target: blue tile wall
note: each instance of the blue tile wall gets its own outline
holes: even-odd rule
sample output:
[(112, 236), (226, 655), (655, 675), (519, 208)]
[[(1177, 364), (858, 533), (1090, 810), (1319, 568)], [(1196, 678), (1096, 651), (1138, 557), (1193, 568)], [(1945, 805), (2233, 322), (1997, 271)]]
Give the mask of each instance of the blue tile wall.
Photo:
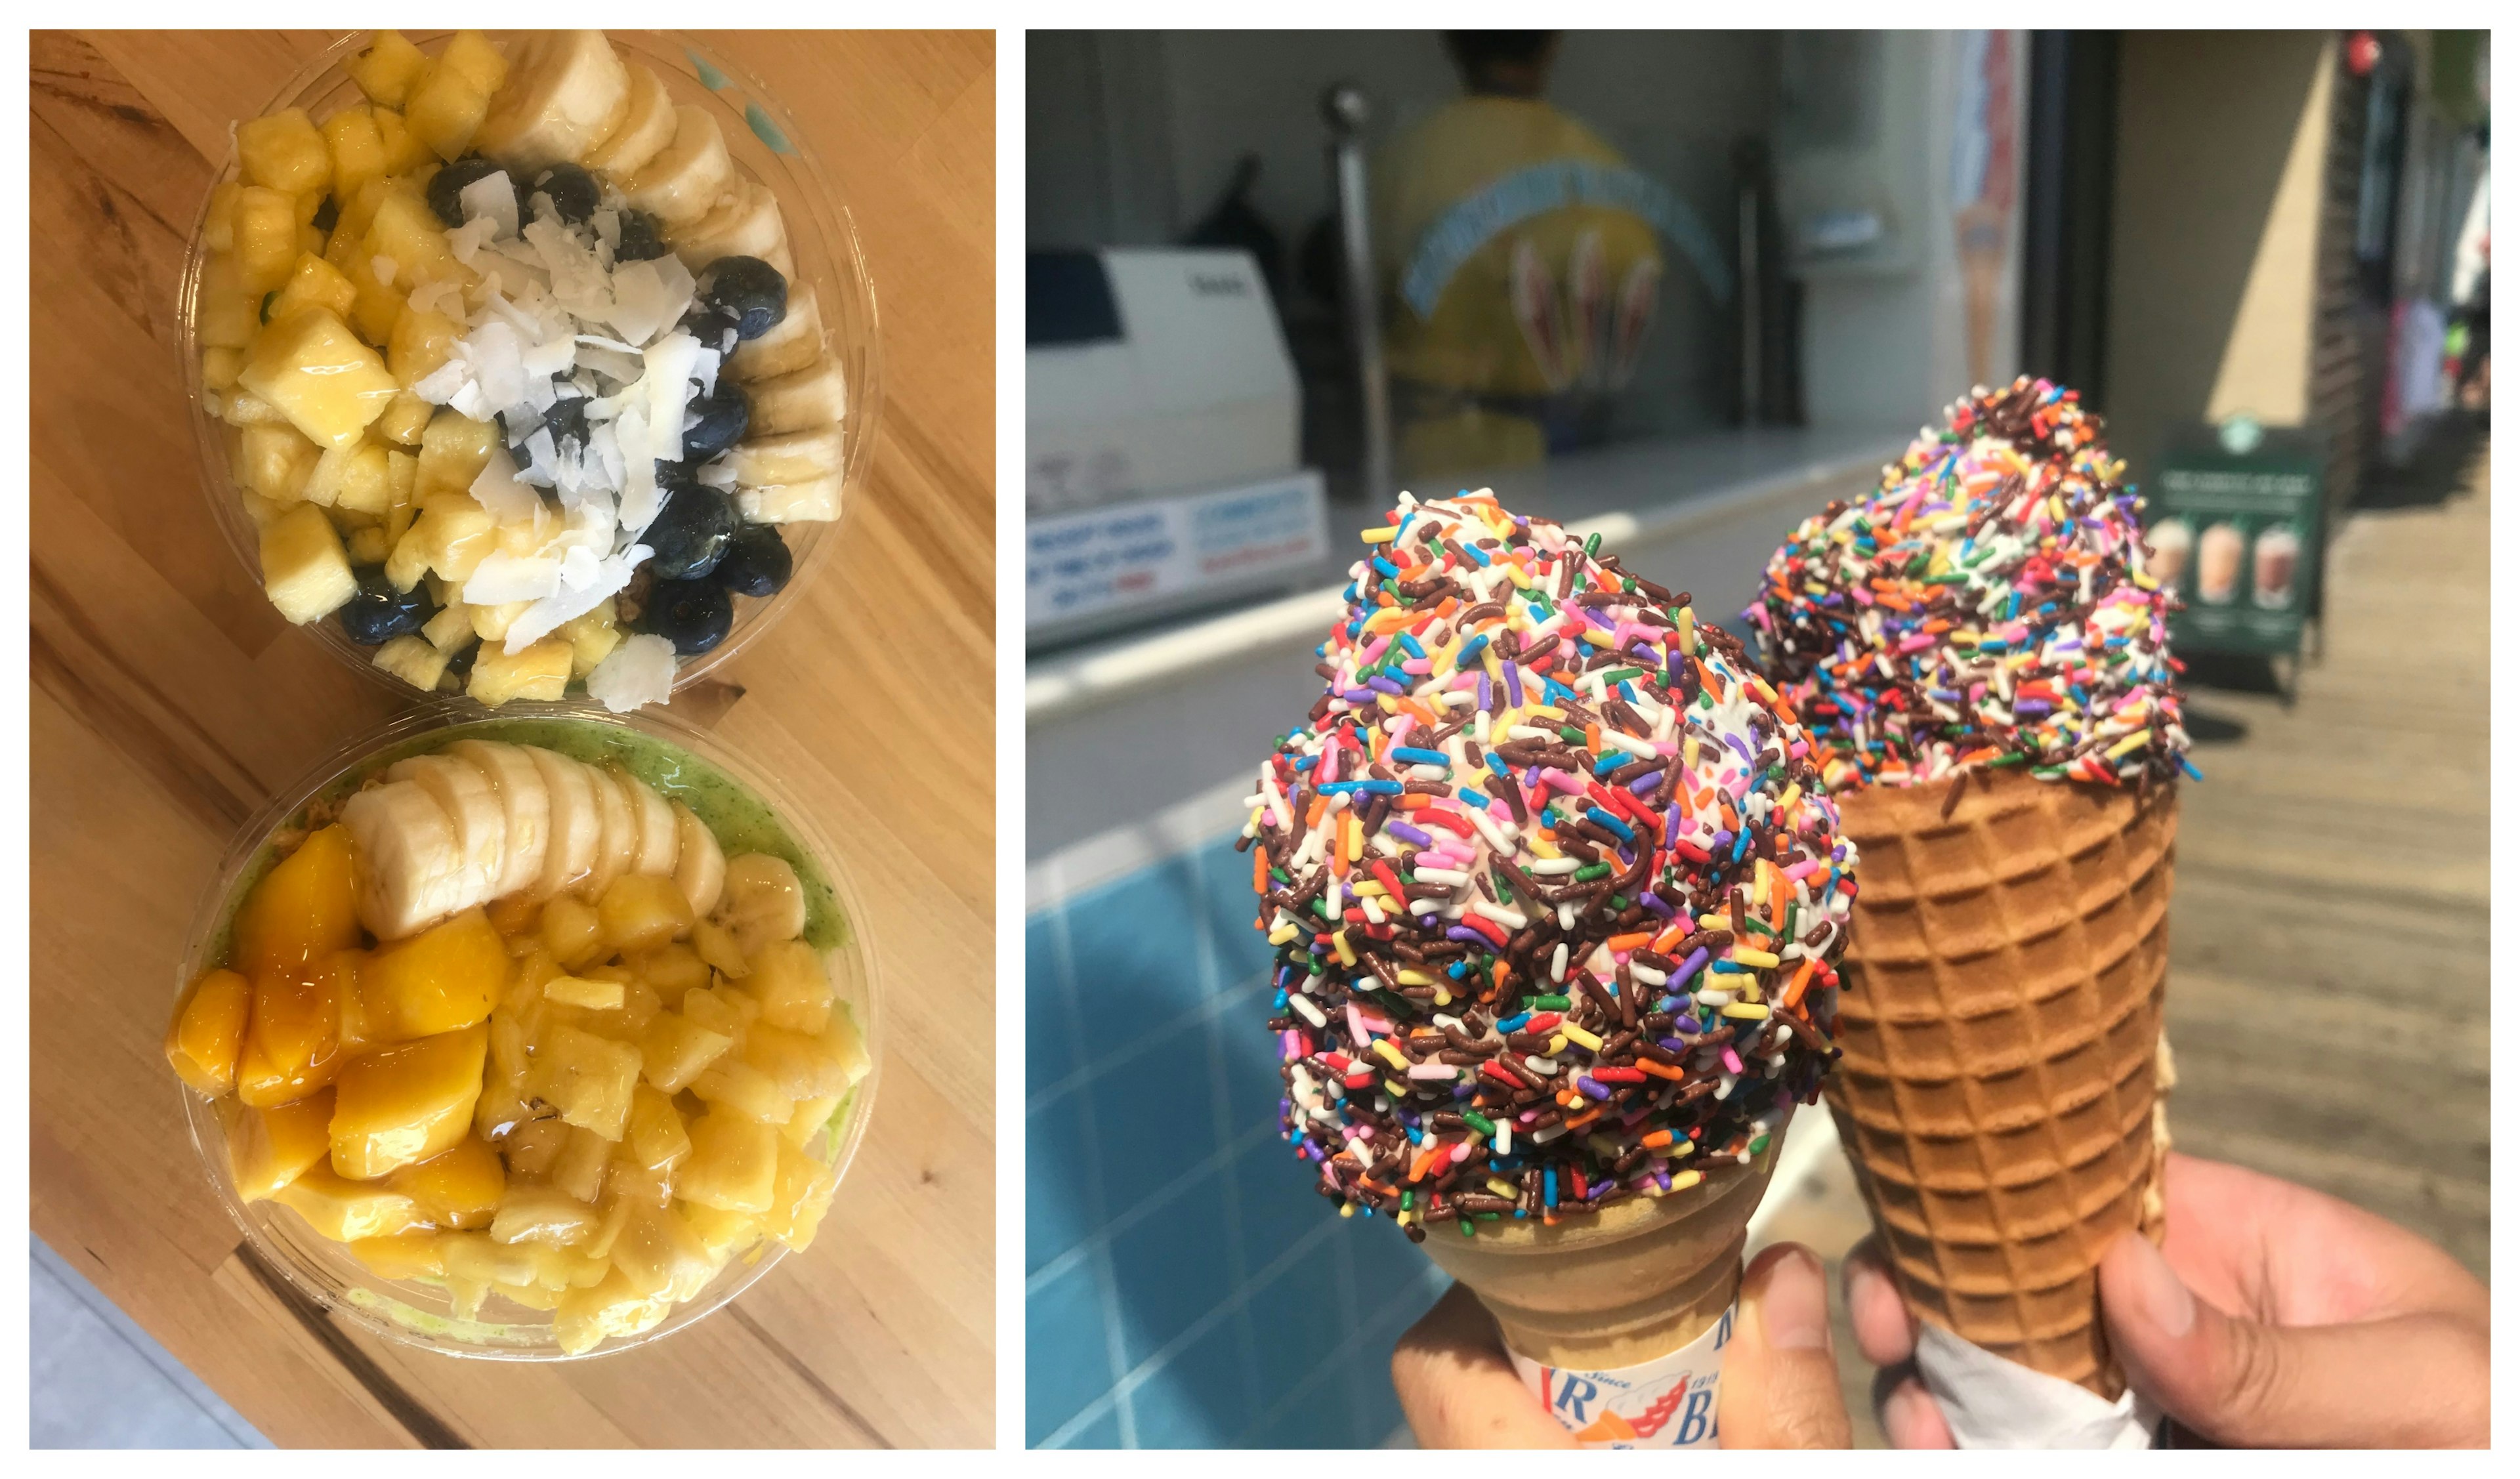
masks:
[(1390, 1345), (1444, 1288), (1440, 1273), (1386, 1221), (1338, 1218), (1274, 1130), (1279, 1091), (1275, 1042), (1265, 1030), (1268, 951), (1250, 927), (1249, 865), (1225, 837), (1044, 908), (1027, 919), (1027, 1443), (1060, 1448), (1369, 1447), (1386, 1442), (1402, 1420), (1387, 1375)]

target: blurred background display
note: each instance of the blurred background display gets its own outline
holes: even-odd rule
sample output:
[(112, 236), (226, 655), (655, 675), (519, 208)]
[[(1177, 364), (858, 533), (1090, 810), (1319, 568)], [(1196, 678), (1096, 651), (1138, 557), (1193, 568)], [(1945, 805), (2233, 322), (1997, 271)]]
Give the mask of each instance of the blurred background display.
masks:
[[(1385, 1371), (1390, 1345), (1442, 1283), (1391, 1227), (1331, 1216), (1274, 1131), (1278, 1083), (1244, 860), (1230, 848), (1253, 767), (1319, 693), (1313, 664), (1364, 529), (1406, 488), (1427, 497), (1491, 486), (1509, 508), (1599, 533), (1632, 568), (1694, 597), (1700, 619), (1732, 621), (1783, 533), (1832, 497), (1853, 497), (1970, 385), (2043, 374), (2097, 409), (2192, 593), (2176, 640), (2192, 670), (2201, 785), (2182, 844), (2183, 913), (2174, 927), (2173, 1032), (2210, 1061), (2266, 991), (2328, 968), (2232, 934), (2309, 909), (2287, 937), (2306, 950), (2355, 907), (2280, 873), (2204, 883), (2224, 821), (2237, 850), (2342, 783), (2307, 755), (2323, 693), (2352, 714), (2358, 631), (2416, 633), (2475, 661), (2477, 701), (2444, 722), (2482, 745), (2483, 569), (2444, 553), (2482, 527), (2483, 409), (2490, 379), (2487, 37), (2485, 32), (2480, 31), (1030, 32), (1027, 45), (1028, 1442), (1058, 1446), (1370, 1445), (1406, 1439)], [(2410, 1188), (2353, 1171), (2355, 1135), (2279, 1088), (2184, 1087), (2172, 1111), (2182, 1143), (2319, 1185), (2418, 1228), (2484, 1269), (2482, 1037), (2423, 1107), (2357, 1105), (2427, 1145)], [(1863, 1228), (1823, 1115), (1800, 1117), (1759, 1234), (1802, 1236), (1834, 1257)], [(2380, 762), (2481, 871), (2483, 757), (2460, 739)], [(2447, 887), (2438, 939), (2483, 929), (2482, 898)], [(2456, 950), (2441, 965), (2483, 1012), (2483, 953)], [(2265, 1038), (2237, 1056), (2264, 1077)]]

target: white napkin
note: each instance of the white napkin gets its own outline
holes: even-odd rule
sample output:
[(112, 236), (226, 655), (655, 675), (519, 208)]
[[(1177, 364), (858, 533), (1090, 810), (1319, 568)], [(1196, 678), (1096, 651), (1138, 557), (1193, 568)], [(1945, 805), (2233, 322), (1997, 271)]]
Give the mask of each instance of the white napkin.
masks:
[(2025, 1367), (1976, 1346), (1927, 1322), (1921, 1326), (1915, 1360), (1921, 1379), (1943, 1412), (1958, 1448), (2064, 1449), (2146, 1449), (2157, 1415), (2130, 1390), (2111, 1404), (2077, 1384)]

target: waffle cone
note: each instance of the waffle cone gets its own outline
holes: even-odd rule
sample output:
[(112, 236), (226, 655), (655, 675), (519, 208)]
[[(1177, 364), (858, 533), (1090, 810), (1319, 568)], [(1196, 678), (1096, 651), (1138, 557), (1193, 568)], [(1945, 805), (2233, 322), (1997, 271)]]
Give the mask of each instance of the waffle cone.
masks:
[(1462, 1237), (1450, 1228), (1430, 1228), (1422, 1247), (1453, 1277), (1471, 1288), (1498, 1322), (1509, 1349), (1544, 1366), (1577, 1369), (1609, 1369), (1642, 1364), (1681, 1350), (1712, 1327), (1737, 1295), (1747, 1225), (1771, 1179), (1786, 1129), (1780, 1125), (1749, 1164), (1728, 1166), (1684, 1191), (1621, 1201), (1598, 1213), (1571, 1216), (1552, 1226), (1517, 1219), (1476, 1224), (1475, 1235)]
[(2139, 794), (2001, 773), (1971, 780), (1954, 804), (1947, 784), (1870, 788), (1840, 797), (1844, 830), (1861, 847), (1861, 887), (1841, 972), (1839, 1061), (1825, 1091), (1896, 1280), (1912, 1313), (1979, 1346), (2114, 1400), (2124, 1385), (2098, 1318), (2096, 1265), (2110, 1241), (2132, 1227), (2160, 1239), (2168, 1049), (2161, 1030), (2178, 794), (2167, 786)]

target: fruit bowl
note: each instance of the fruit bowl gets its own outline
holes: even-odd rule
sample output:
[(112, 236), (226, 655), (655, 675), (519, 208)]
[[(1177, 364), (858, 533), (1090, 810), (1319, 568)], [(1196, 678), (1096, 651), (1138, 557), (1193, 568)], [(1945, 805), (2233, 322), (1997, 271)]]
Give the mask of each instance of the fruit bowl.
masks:
[[(717, 121), (736, 177), (771, 191), (785, 215), (795, 284), (813, 288), (830, 347), (847, 391), (841, 419), (841, 518), (778, 525), (794, 559), (788, 585), (767, 598), (735, 597), (732, 627), (714, 649), (679, 659), (672, 683), (678, 691), (730, 661), (786, 611), (789, 596), (819, 574), (840, 543), (849, 504), (862, 494), (881, 406), (880, 356), (875, 295), (849, 211), (835, 196), (821, 163), (780, 104), (745, 71), (677, 31), (607, 31), (623, 62), (646, 65), (661, 79), (670, 103), (698, 107)], [(190, 411), (213, 519), (250, 575), (261, 578), (260, 537), (232, 471), (231, 429), (206, 408), (200, 322), (212, 196), (240, 173), (233, 146), (205, 193), (189, 240), (178, 301), (179, 343)], [(285, 82), (257, 116), (296, 106), (319, 119), (363, 99), (346, 67), (372, 32), (349, 32)], [(334, 616), (306, 624), (315, 641), (401, 695), (446, 697), (477, 711), (485, 707), (463, 693), (425, 695), (373, 661), (379, 650), (352, 643)], [(513, 699), (498, 712), (565, 711), (583, 696), (583, 679), (572, 679), (566, 699)], [(431, 55), (442, 52), (451, 31), (414, 30), (404, 34)], [(514, 48), (515, 33), (493, 32), (492, 36)]]
[[(776, 854), (793, 866), (806, 903), (805, 942), (817, 952), (835, 998), (853, 1019), (872, 1064), (801, 1151), (842, 1180), (865, 1134), (880, 1064), (881, 1045), (876, 955), (864, 932), (864, 911), (832, 846), (768, 775), (699, 730), (664, 712), (619, 717), (583, 703), (573, 711), (486, 717), (438, 708), (407, 714), (350, 741), (283, 792), (240, 831), (196, 913), (176, 981), (179, 1002), (215, 963), (229, 962), (240, 906), (276, 862), (285, 835), (306, 826), (310, 808), (341, 802), (393, 763), (470, 739), (537, 745), (592, 763), (613, 761), (666, 798), (690, 805), (728, 850)], [(382, 1337), (450, 1354), (499, 1360), (545, 1361), (603, 1355), (656, 1339), (719, 1310), (773, 1268), (789, 1250), (768, 1237), (727, 1260), (714, 1276), (652, 1326), (574, 1354), (562, 1349), (555, 1314), (514, 1303), (495, 1291), (468, 1318), (445, 1281), (382, 1277), (277, 1199), (247, 1200), (238, 1188), (229, 1150), (233, 1096), (215, 1098), (179, 1084), (190, 1134), (211, 1186), (255, 1251), (306, 1297)]]

